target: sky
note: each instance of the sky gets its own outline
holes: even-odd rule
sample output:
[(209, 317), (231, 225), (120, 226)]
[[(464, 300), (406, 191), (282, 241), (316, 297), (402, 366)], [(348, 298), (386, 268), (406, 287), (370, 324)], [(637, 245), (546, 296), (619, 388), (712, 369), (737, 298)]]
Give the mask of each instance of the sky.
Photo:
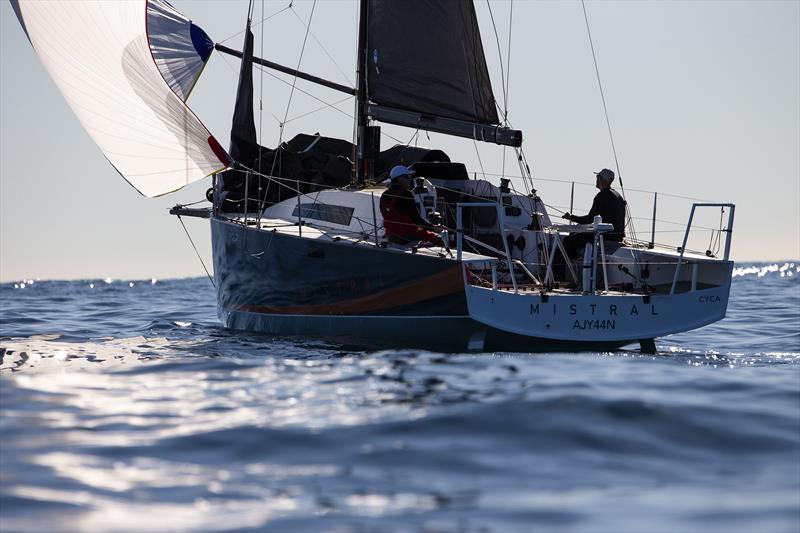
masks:
[[(659, 192), (657, 242), (679, 243), (692, 202), (668, 194), (737, 204), (731, 257), (740, 262), (800, 259), (800, 1), (587, 1), (586, 6), (626, 194), (640, 235), (649, 235), (654, 190)], [(203, 275), (202, 267), (177, 220), (166, 212), (171, 205), (202, 200), (211, 179), (195, 183), (174, 194), (155, 199), (143, 198), (116, 173), (86, 134), (47, 75), (19, 25), (8, 2), (0, 2), (0, 280), (112, 278), (117, 279), (167, 278)], [(580, 1), (493, 1), (489, 4), (497, 26), (498, 49), (487, 2), (475, 2), (496, 98), (504, 105), (500, 56), (509, 82), (507, 105), (511, 124), (524, 131), (524, 147), (538, 192), (555, 213), (569, 208), (570, 182), (575, 180), (575, 212), (586, 212), (594, 195), (592, 170), (615, 168)], [(354, 80), (357, 2), (340, 0), (296, 1), (256, 1), (255, 21), (280, 11), (256, 28), (256, 54), (350, 86)], [(255, 71), (255, 90), (264, 110), (257, 125), (264, 145), (272, 146), (301, 132), (351, 139), (353, 102), (341, 94), (299, 80), (290, 102), (291, 77)], [(188, 103), (224, 146), (228, 143), (239, 61), (215, 52)], [(176, 0), (171, 2), (218, 42), (240, 49), (248, 3), (235, 0)], [(442, 149), (479, 176), (503, 173), (503, 148), (422, 132), (416, 143)], [(207, 264), (211, 265), (208, 221), (188, 219), (187, 226)], [(719, 211), (708, 211), (695, 222), (704, 228), (718, 227)], [(383, 124), (383, 131), (407, 143), (415, 132)], [(698, 228), (691, 243), (705, 250), (711, 232)], [(505, 174), (520, 175), (510, 151), (506, 151)], [(311, 34), (301, 59), (300, 51), (312, 8)], [(509, 16), (512, 9), (511, 54), (508, 59)], [(284, 115), (289, 118), (282, 134), (278, 125)], [(384, 149), (395, 143), (384, 136)]]

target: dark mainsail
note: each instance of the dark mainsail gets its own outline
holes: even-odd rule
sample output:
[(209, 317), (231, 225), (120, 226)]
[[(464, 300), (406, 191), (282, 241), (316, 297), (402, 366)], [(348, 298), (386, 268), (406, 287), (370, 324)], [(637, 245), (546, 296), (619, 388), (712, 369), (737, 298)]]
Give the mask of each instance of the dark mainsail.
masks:
[(353, 89), (252, 55), (253, 38), (248, 29), (243, 53), (216, 43), (216, 50), (243, 58), (231, 143), (231, 156), (240, 162), (258, 154), (252, 110), (252, 64), (256, 63), (338, 91), (356, 95), (358, 101), (356, 118), (359, 134), (355, 165), (358, 181), (364, 181), (366, 145), (362, 146), (365, 129), (372, 120), (493, 143), (518, 147), (522, 145), (522, 132), (500, 124), (472, 0), (360, 0), (358, 87)]
[(369, 100), (381, 106), (433, 116), (475, 123), (497, 125), (499, 121), (473, 4), (470, 0), (368, 0), (367, 27), (367, 90)]

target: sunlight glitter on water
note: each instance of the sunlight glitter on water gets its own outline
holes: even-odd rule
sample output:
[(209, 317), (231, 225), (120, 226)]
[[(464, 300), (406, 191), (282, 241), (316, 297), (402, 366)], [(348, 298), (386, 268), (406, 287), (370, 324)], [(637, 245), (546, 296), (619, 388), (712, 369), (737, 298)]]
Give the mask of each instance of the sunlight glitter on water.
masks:
[(19, 531), (225, 531), (236, 528), (281, 531), (567, 531), (571, 532), (714, 531), (800, 531), (800, 462), (800, 388), (800, 279), (797, 261), (738, 267), (727, 319), (699, 330), (656, 340), (660, 355), (643, 355), (636, 350), (575, 354), (446, 354), (417, 350), (366, 350), (319, 340), (279, 338), (228, 331), (218, 326), (213, 289), (207, 279), (142, 281), (129, 288), (129, 280), (68, 282), (42, 281), (19, 292), (10, 283), (0, 286), (5, 303), (0, 342), (0, 511), (0, 529)]
[(790, 276), (800, 272), (800, 265), (793, 262), (786, 262), (782, 264), (758, 265), (734, 268), (733, 273), (733, 277), (749, 276), (756, 275), (759, 277), (763, 277), (769, 274), (779, 273), (781, 277)]

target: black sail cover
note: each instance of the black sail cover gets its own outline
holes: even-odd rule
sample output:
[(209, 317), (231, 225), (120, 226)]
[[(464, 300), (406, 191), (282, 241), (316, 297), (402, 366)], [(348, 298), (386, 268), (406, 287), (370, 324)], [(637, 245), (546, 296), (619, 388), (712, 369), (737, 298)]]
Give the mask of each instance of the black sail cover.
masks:
[(367, 41), (367, 87), (369, 100), (379, 105), (435, 116), (485, 124), (499, 124), (498, 116), (483, 49), (473, 2), (468, 0), (368, 0)]
[(240, 75), (232, 123), (230, 150), (230, 155), (235, 161), (242, 162), (251, 160), (259, 156), (259, 146), (257, 142), (253, 104), (253, 79), (252, 75), (253, 65), (253, 43), (254, 37), (248, 24), (245, 36), (244, 51), (240, 69)]

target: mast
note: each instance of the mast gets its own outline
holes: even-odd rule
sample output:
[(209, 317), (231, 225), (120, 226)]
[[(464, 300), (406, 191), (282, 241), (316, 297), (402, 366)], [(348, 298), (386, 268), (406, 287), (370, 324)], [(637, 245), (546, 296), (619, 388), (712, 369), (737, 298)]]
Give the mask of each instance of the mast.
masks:
[(367, 18), (368, 8), (368, 0), (360, 0), (357, 52), (357, 79), (356, 102), (356, 133), (355, 184), (360, 185), (364, 183), (369, 174), (366, 143), (368, 122), (367, 109), (367, 82), (366, 78), (367, 68), (367, 32), (368, 22)]

